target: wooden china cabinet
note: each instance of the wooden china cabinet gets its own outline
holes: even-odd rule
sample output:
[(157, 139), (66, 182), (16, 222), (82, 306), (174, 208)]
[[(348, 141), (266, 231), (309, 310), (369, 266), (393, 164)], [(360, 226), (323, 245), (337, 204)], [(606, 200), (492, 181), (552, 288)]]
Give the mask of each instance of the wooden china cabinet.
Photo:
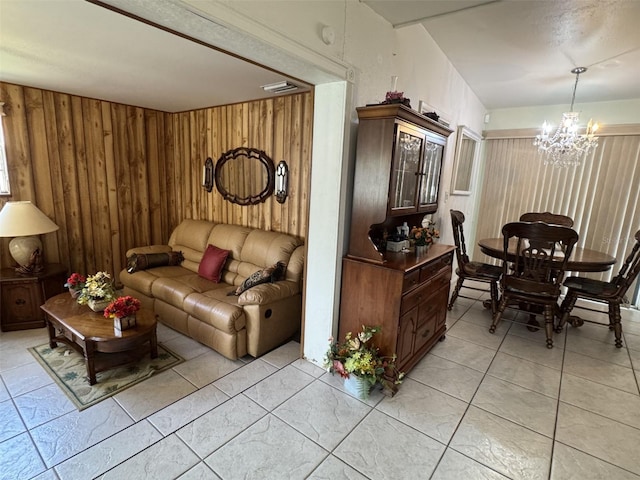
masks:
[(397, 354), (399, 371), (408, 372), (445, 333), (445, 324), (454, 246), (436, 243), (424, 254), (385, 251), (385, 238), (405, 222), (410, 226), (419, 226), (425, 214), (436, 212), (444, 150), (451, 130), (409, 108), (399, 104), (362, 107), (357, 109), (359, 121), (349, 249), (343, 263), (339, 334), (342, 339), (347, 332), (359, 333), (363, 325), (382, 326), (382, 332), (373, 338), (381, 352), (387, 355)]

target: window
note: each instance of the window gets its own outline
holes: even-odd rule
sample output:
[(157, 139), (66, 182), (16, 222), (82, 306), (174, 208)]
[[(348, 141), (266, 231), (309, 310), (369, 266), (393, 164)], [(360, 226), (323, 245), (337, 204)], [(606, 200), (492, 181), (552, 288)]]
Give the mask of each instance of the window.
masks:
[(4, 102), (0, 102), (0, 195), (10, 195), (10, 190), (9, 179), (7, 162), (6, 155), (4, 135), (2, 117), (5, 117), (3, 106), (4, 108)]

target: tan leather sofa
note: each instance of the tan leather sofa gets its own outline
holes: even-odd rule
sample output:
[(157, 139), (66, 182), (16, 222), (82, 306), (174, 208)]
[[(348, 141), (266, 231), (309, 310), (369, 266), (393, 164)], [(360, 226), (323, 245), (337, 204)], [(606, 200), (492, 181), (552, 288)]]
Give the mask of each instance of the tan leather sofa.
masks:
[[(257, 357), (282, 344), (292, 337), (300, 328), (302, 303), (301, 297), (304, 260), (304, 248), (301, 241), (289, 235), (246, 227), (189, 219), (183, 221), (172, 233), (168, 245), (156, 245), (131, 249), (127, 253), (127, 258), (134, 253), (158, 253), (172, 251), (182, 251), (185, 260), (178, 266), (162, 266), (132, 273), (122, 270), (119, 278), (124, 287), (124, 294), (138, 298), (144, 306), (153, 309), (162, 323), (214, 349), (229, 359), (236, 359), (247, 354)], [(223, 269), (220, 283), (215, 283), (198, 275), (198, 266), (209, 243), (230, 252)], [(257, 270), (273, 265), (279, 261), (287, 264), (285, 280), (257, 285), (236, 296), (226, 295)]]

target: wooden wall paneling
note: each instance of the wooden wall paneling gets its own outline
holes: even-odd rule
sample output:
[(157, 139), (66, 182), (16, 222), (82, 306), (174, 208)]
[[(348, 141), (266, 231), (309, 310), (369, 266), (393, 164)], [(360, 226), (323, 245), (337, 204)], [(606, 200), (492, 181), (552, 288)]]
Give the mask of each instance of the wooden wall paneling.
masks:
[(83, 227), (83, 239), (85, 264), (81, 265), (73, 265), (70, 270), (85, 273), (92, 273), (97, 271), (97, 266), (102, 262), (95, 257), (99, 254), (96, 248), (86, 248), (94, 245), (95, 213), (97, 206), (93, 205), (94, 200), (91, 192), (98, 181), (98, 176), (93, 166), (97, 160), (104, 164), (105, 152), (105, 142), (101, 101), (97, 100), (84, 98), (82, 101), (83, 115), (85, 119), (84, 129), (85, 139), (85, 163), (77, 170), (83, 173), (78, 181), (81, 198), (80, 209)]
[[(276, 230), (304, 237), (307, 222), (311, 131), (312, 95), (302, 94), (173, 114), (149, 110), (0, 82), (0, 97), (7, 103), (5, 125), (9, 169), (13, 195), (0, 201), (31, 199), (61, 227), (57, 233), (43, 236), (46, 261), (62, 261), (73, 271), (92, 273), (102, 269), (116, 274), (123, 267), (127, 248), (138, 245), (166, 243), (171, 232), (184, 218), (190, 217)], [(223, 200), (216, 188), (210, 195), (201, 188), (202, 165), (208, 155), (216, 162), (222, 153), (241, 146), (262, 149), (277, 163), (283, 158), (287, 161), (290, 171), (289, 196), (282, 206), (272, 197), (256, 206), (239, 206)], [(6, 254), (8, 239), (2, 239), (3, 255), (0, 264), (10, 267), (11, 261)], [(254, 175), (239, 175), (234, 181), (255, 182)]]
[[(118, 231), (121, 245), (129, 248), (137, 245), (133, 231), (133, 205), (131, 189), (131, 170), (136, 168), (127, 161), (134, 148), (131, 144), (129, 119), (130, 115), (128, 111), (130, 107), (119, 104), (111, 104), (111, 116), (113, 151), (114, 155), (112, 161), (107, 161), (107, 165), (113, 165), (114, 184), (108, 183), (108, 189), (114, 188), (116, 192), (115, 204), (111, 203), (113, 199), (106, 199), (105, 203), (109, 209), (113, 209), (119, 214), (111, 219), (110, 231)], [(101, 238), (100, 243), (106, 243), (105, 239)], [(117, 271), (124, 265), (117, 265)]]
[(177, 205), (177, 197), (176, 193), (178, 189), (177, 185), (176, 170), (176, 160), (178, 156), (176, 153), (177, 132), (177, 127), (178, 115), (167, 114), (165, 117), (164, 135), (165, 139), (165, 154), (164, 159), (165, 171), (165, 175), (164, 179), (166, 183), (167, 197), (166, 210), (165, 215), (168, 222), (169, 231), (178, 226)]
[(191, 214), (190, 207), (191, 200), (189, 193), (189, 185), (187, 181), (187, 174), (189, 162), (190, 152), (189, 144), (190, 140), (190, 113), (179, 114), (180, 121), (179, 142), (177, 151), (179, 152), (178, 169), (178, 180), (177, 185), (180, 192), (179, 215), (179, 220), (181, 221), (186, 218), (194, 218)]
[[(45, 123), (45, 130), (44, 134), (46, 139), (51, 178), (52, 194), (51, 200), (55, 217), (53, 220), (60, 228), (58, 231), (59, 253), (60, 257), (73, 269), (75, 265), (70, 262), (71, 256), (69, 250), (69, 229), (66, 219), (64, 203), (64, 193), (62, 175), (62, 169), (60, 155), (57, 138), (58, 134), (57, 119), (56, 120), (55, 93), (43, 90), (42, 94)], [(45, 253), (45, 260), (48, 260), (46, 252)]]
[(122, 160), (123, 167), (129, 166), (130, 174), (130, 189), (133, 209), (130, 213), (132, 217), (131, 223), (133, 230), (134, 246), (147, 245), (151, 243), (149, 206), (150, 202), (147, 182), (149, 177), (148, 166), (149, 159), (146, 147), (146, 130), (144, 109), (137, 107), (128, 107), (129, 127), (128, 131), (129, 145), (133, 146), (129, 153), (129, 157)]
[[(283, 109), (285, 98), (281, 96), (270, 100), (272, 113), (272, 124), (273, 126), (271, 134), (272, 140), (272, 153), (275, 166), (282, 160), (285, 160), (291, 169), (291, 164), (290, 159), (286, 157), (284, 135), (285, 127), (285, 115), (283, 115)], [(283, 205), (277, 202), (273, 203), (272, 212), (271, 227), (275, 230), (284, 231), (284, 227), (283, 223), (286, 218), (286, 213), (290, 199), (289, 197)]]
[(71, 265), (84, 265), (84, 252), (82, 236), (82, 225), (80, 213), (80, 206), (81, 200), (78, 189), (76, 161), (86, 161), (85, 157), (76, 151), (75, 138), (75, 132), (79, 133), (79, 139), (83, 144), (83, 134), (82, 113), (78, 112), (80, 116), (75, 126), (71, 109), (71, 97), (65, 94), (55, 93), (54, 101), (57, 129), (57, 137), (61, 174), (63, 196), (62, 201), (66, 226), (68, 246), (68, 257)]
[(144, 139), (145, 143), (145, 149), (147, 153), (147, 175), (140, 180), (145, 182), (148, 192), (149, 243), (154, 244), (162, 244), (162, 219), (160, 189), (160, 185), (164, 183), (159, 173), (159, 165), (160, 151), (161, 147), (158, 136), (158, 127), (161, 122), (162, 114), (158, 112), (152, 112), (148, 110), (144, 112), (144, 119), (146, 135)]
[[(29, 147), (32, 170), (37, 178), (37, 185), (34, 192), (36, 205), (57, 224), (53, 201), (52, 180), (46, 140), (46, 130), (43, 103), (42, 91), (37, 89), (23, 88), (24, 95), (27, 131), (27, 139)], [(60, 229), (56, 232), (41, 236), (44, 252), (45, 262), (63, 263), (69, 266), (67, 258), (61, 259), (58, 238)]]
[(207, 157), (207, 140), (208, 136), (207, 125), (207, 112), (203, 109), (196, 111), (197, 127), (196, 151), (191, 163), (194, 193), (198, 201), (198, 209), (197, 218), (208, 219), (208, 206), (207, 197), (208, 193), (202, 186), (203, 179), (202, 174), (203, 166)]
[(304, 140), (301, 152), (302, 156), (298, 165), (297, 180), (294, 184), (296, 188), (296, 195), (298, 198), (298, 209), (295, 215), (298, 220), (297, 227), (298, 235), (305, 239), (308, 225), (309, 199), (309, 194), (311, 186), (311, 165), (313, 138), (313, 124), (314, 100), (313, 93), (304, 95), (305, 105), (303, 117), (304, 133)]

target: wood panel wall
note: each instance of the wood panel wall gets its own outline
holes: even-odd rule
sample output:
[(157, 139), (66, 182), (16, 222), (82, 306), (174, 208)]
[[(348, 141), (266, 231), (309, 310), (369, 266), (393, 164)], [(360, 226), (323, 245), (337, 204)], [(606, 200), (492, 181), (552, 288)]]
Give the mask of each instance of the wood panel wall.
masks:
[[(12, 196), (0, 198), (0, 208), (6, 201), (31, 200), (61, 228), (58, 232), (41, 236), (44, 245), (45, 261), (63, 263), (71, 270), (91, 274), (102, 269), (117, 275), (125, 263), (126, 250), (135, 246), (167, 243), (171, 230), (187, 217), (256, 227), (288, 233), (304, 239), (307, 226), (313, 104), (312, 93), (306, 93), (265, 100), (173, 114), (0, 82), (0, 100), (5, 102), (4, 126)], [(215, 189), (209, 194), (201, 186), (203, 161), (210, 156), (215, 161), (226, 150), (242, 146), (262, 149), (277, 163), (283, 158), (289, 165), (289, 196), (284, 204), (278, 204), (273, 196), (257, 206), (237, 206), (225, 201)], [(0, 264), (4, 267), (12, 265), (7, 239), (0, 239)]]

